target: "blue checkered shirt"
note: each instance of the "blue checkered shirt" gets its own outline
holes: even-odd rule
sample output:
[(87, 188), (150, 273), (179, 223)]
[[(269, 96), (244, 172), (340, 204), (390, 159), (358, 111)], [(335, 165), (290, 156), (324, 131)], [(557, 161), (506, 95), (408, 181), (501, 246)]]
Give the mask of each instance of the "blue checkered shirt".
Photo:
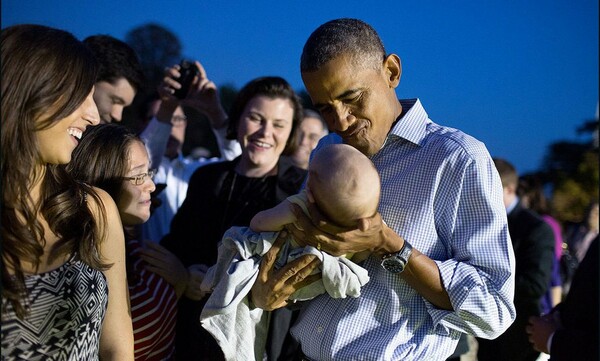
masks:
[[(361, 264), (369, 272), (370, 282), (363, 287), (359, 298), (334, 299), (324, 294), (306, 303), (291, 333), (300, 342), (304, 354), (312, 360), (435, 360), (444, 360), (452, 354), (462, 331), (485, 339), (497, 337), (512, 323), (516, 315), (513, 303), (515, 262), (503, 203), (501, 182), (493, 162), (484, 144), (458, 130), (438, 125), (431, 121), (418, 99), (402, 101), (403, 115), (390, 132), (382, 149), (371, 158), (380, 174), (382, 189), (379, 211), (388, 226), (437, 263), (443, 284), (449, 295), (454, 311), (449, 311), (437, 308), (421, 296), (398, 275), (389, 273), (380, 266), (381, 259), (373, 255)], [(323, 139), (318, 145), (341, 142), (339, 136), (332, 134)]]

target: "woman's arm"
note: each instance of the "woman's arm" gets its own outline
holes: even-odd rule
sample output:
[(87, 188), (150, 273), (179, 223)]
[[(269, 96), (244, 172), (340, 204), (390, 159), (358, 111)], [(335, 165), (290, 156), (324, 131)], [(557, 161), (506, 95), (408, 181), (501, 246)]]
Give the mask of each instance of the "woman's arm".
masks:
[[(111, 197), (103, 190), (95, 188), (101, 199), (106, 213), (106, 224), (100, 224), (99, 227), (104, 237), (100, 240), (100, 252), (104, 261), (113, 265), (104, 272), (107, 279), (109, 293), (108, 306), (103, 323), (100, 341), (100, 360), (134, 360), (134, 343), (132, 322), (130, 310), (125, 261), (125, 243), (123, 229), (117, 207)], [(98, 214), (99, 210), (98, 205), (90, 204), (93, 213)]]

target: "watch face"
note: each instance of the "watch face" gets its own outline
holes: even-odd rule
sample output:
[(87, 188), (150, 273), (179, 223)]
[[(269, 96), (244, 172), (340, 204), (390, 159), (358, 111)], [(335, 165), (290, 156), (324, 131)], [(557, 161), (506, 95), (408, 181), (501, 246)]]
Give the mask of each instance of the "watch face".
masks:
[(405, 266), (405, 263), (400, 259), (396, 256), (392, 256), (387, 258), (383, 259), (381, 264), (383, 268), (392, 273), (399, 273), (403, 271)]

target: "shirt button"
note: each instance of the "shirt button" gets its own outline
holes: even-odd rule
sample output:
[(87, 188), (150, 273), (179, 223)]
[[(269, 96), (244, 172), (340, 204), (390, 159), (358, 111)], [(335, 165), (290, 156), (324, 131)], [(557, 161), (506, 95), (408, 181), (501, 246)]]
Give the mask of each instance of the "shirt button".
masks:
[(323, 328), (322, 326), (318, 326), (316, 330), (317, 330), (318, 333), (322, 333), (323, 332)]

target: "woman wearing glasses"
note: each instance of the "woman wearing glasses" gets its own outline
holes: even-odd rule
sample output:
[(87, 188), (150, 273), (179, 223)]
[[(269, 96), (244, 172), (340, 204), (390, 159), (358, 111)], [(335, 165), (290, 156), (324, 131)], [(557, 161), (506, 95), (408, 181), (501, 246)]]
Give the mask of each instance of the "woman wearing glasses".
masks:
[(126, 127), (116, 124), (102, 124), (86, 132), (67, 167), (68, 171), (76, 178), (87, 183), (103, 189), (111, 195), (117, 205), (125, 232), (127, 277), (133, 323), (135, 356), (136, 360), (170, 360), (174, 354), (174, 345), (177, 299), (184, 292), (188, 278), (186, 269), (176, 257), (155, 242), (142, 242), (138, 240), (139, 226), (148, 220), (150, 216), (151, 194), (156, 188), (152, 178), (155, 170), (149, 169), (150, 163), (147, 150), (141, 139)]

